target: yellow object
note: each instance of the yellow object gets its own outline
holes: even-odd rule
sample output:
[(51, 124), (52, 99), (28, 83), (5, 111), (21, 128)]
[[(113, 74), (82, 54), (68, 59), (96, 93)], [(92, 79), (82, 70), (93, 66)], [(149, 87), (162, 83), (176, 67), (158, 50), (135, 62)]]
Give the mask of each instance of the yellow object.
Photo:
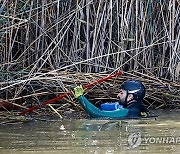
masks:
[(84, 91), (83, 87), (82, 86), (82, 85), (75, 87), (74, 90), (74, 94), (75, 98), (77, 98), (82, 95), (83, 95)]
[(144, 117), (148, 117), (149, 115), (149, 113), (145, 112), (141, 112), (141, 116)]

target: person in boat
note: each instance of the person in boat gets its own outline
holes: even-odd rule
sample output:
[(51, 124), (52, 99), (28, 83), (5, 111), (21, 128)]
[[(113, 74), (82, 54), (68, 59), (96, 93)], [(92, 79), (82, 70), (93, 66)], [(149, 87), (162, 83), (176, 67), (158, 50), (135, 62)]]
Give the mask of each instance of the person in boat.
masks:
[(119, 106), (123, 106), (122, 107), (117, 109), (115, 107), (114, 110), (104, 110), (99, 108), (94, 105), (88, 100), (86, 98), (83, 94), (84, 92), (84, 88), (83, 90), (82, 85), (75, 88), (74, 89), (74, 95), (79, 101), (81, 105), (90, 116), (90, 117), (95, 118), (102, 118), (100, 117), (109, 118), (133, 118), (146, 117), (149, 115), (149, 111), (145, 107), (142, 102), (146, 92), (145, 86), (139, 81), (135, 80), (128, 80), (124, 82), (121, 84), (119, 92), (117, 95)]

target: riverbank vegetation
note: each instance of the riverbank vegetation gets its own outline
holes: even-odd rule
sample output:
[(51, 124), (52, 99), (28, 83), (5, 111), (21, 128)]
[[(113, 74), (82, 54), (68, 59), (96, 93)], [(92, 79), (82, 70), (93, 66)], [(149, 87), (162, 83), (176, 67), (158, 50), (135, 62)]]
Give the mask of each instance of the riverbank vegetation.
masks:
[[(4, 104), (12, 105), (20, 110), (36, 105), (55, 97), (60, 94), (72, 90), (76, 85), (90, 83), (107, 75), (122, 70), (124, 75), (87, 90), (89, 99), (95, 102), (98, 100), (116, 100), (116, 95), (119, 86), (125, 79), (139, 79), (144, 83), (147, 89), (147, 94), (145, 100), (145, 104), (150, 108), (157, 108), (168, 107), (179, 108), (180, 100), (180, 20), (180, 4), (178, 0), (103, 0), (96, 1), (90, 0), (21, 0), (11, 1), (5, 0), (0, 2), (0, 85), (0, 93), (1, 107), (8, 109)], [(71, 96), (52, 105), (62, 114), (65, 110), (82, 110), (73, 96)], [(43, 112), (48, 109), (42, 109), (39, 113)]]

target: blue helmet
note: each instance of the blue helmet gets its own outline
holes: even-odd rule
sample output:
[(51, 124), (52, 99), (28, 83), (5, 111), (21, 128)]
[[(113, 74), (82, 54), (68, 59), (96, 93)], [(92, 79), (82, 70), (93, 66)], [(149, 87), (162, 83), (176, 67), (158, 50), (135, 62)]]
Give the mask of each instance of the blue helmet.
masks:
[(145, 97), (145, 93), (146, 93), (145, 87), (140, 81), (134, 80), (128, 80), (122, 83), (124, 84), (121, 85), (121, 89), (128, 91), (127, 92), (127, 94), (133, 94), (134, 99), (138, 101), (144, 100), (142, 99)]

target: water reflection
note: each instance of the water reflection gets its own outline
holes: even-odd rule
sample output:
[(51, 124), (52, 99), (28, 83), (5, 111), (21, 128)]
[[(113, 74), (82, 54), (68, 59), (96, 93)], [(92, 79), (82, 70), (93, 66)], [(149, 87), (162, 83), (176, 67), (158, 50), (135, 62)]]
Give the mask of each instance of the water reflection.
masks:
[(180, 123), (178, 119), (179, 111), (175, 112), (168, 111), (164, 111), (159, 113), (161, 115), (157, 120), (153, 119), (143, 120), (107, 120), (71, 119), (67, 119), (62, 121), (52, 122), (33, 121), (25, 124), (11, 125), (1, 125), (0, 128), (0, 152), (1, 154), (18, 153), (18, 154), (27, 152), (30, 153), (77, 153), (81, 154), (88, 153), (99, 153), (97, 154), (105, 153), (112, 154), (121, 153), (138, 153), (142, 152), (157, 153), (176, 153), (180, 150), (179, 143), (168, 143), (158, 142), (154, 140), (158, 137), (179, 137), (180, 131)]

